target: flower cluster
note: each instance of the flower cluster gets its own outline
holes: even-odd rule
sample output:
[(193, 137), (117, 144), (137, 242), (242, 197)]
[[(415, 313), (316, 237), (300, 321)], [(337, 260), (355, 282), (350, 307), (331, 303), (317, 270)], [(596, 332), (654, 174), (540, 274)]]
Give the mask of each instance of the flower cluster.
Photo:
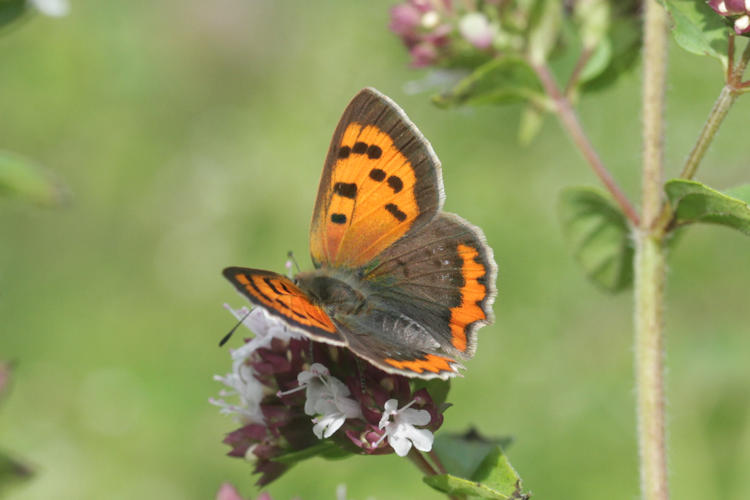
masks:
[[(488, 0), (477, 2), (457, 2), (449, 0), (408, 0), (391, 8), (389, 29), (400, 37), (410, 52), (412, 67), (438, 66), (452, 68), (473, 68), (497, 56), (508, 55), (520, 55), (528, 50), (529, 34), (535, 21), (535, 2)], [(590, 13), (602, 4), (604, 0), (577, 0), (565, 2), (563, 14), (568, 15)], [(555, 40), (560, 34), (550, 26), (548, 35)]]
[(750, 34), (750, 0), (709, 0), (708, 3), (710, 7), (720, 15), (729, 19), (732, 21), (734, 30), (737, 35), (746, 35)]
[(458, 54), (471, 48), (487, 51), (491, 49), (495, 41), (501, 42), (499, 23), (491, 21), (485, 12), (476, 10), (472, 11), (454, 6), (452, 0), (409, 0), (391, 8), (390, 29), (400, 37), (410, 52), (412, 67), (424, 67), (457, 58)]
[[(288, 459), (294, 452), (311, 451), (310, 455), (341, 456), (348, 453), (371, 454), (396, 453), (401, 456), (407, 455), (413, 447), (421, 451), (430, 451), (434, 432), (442, 423), (443, 401), (435, 401), (422, 382), (386, 373), (356, 358), (349, 350), (311, 341), (286, 327), (283, 323), (259, 307), (251, 310), (229, 310), (255, 334), (241, 347), (232, 351), (232, 373), (214, 378), (226, 386), (211, 403), (220, 407), (222, 413), (233, 415), (242, 426), (227, 435), (224, 442), (232, 447), (228, 455), (254, 461), (259, 486), (265, 485), (277, 478), (299, 459)], [(311, 448), (322, 443), (331, 445)], [(297, 457), (308, 456), (300, 452)]]

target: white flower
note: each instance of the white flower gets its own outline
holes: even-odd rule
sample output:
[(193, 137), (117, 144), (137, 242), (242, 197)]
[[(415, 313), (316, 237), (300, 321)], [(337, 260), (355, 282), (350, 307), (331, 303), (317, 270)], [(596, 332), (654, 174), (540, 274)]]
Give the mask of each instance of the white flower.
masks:
[[(255, 378), (252, 368), (245, 364), (240, 364), (235, 371), (224, 376), (215, 375), (214, 380), (221, 382), (229, 388), (220, 390), (218, 398), (210, 398), (208, 402), (221, 408), (220, 413), (225, 414), (234, 414), (243, 424), (260, 423), (264, 420), (260, 407), (260, 403), (263, 397), (264, 391), (263, 385)], [(228, 403), (224, 398), (228, 397), (238, 397), (240, 401), (236, 404)]]
[(431, 450), (434, 438), (433, 433), (426, 429), (416, 429), (415, 425), (427, 425), (431, 418), (429, 412), (425, 410), (416, 410), (408, 408), (417, 400), (414, 400), (399, 410), (397, 399), (390, 399), (385, 403), (383, 415), (379, 423), (379, 429), (385, 429), (385, 433), (378, 443), (387, 437), (389, 444), (399, 456), (407, 456), (412, 446), (421, 451), (427, 452)]
[(42, 13), (49, 16), (56, 17), (61, 17), (67, 15), (69, 11), (69, 4), (67, 0), (29, 0), (29, 3)]
[[(255, 336), (238, 349), (230, 350), (232, 361), (232, 372), (224, 376), (215, 375), (214, 380), (221, 382), (230, 389), (222, 389), (219, 393), (220, 398), (210, 398), (209, 402), (221, 408), (220, 412), (224, 414), (235, 414), (238, 420), (245, 424), (254, 423), (262, 423), (264, 419), (259, 405), (264, 395), (264, 387), (258, 380), (252, 368), (246, 362), (258, 348), (268, 347), (274, 338), (279, 338), (284, 341), (294, 338), (298, 338), (300, 334), (289, 330), (282, 321), (270, 315), (263, 308), (255, 308), (251, 310), (245, 307), (235, 310), (225, 304), (225, 306), (238, 320), (242, 320), (242, 324), (255, 333)], [(224, 398), (235, 397), (239, 398), (239, 402), (235, 404), (228, 403)]]
[(332, 376), (326, 367), (318, 363), (313, 363), (308, 370), (303, 371), (297, 376), (300, 387), (306, 388), (306, 400), (304, 410), (307, 415), (318, 415), (313, 420), (314, 424), (313, 432), (319, 439), (328, 438), (340, 428), (347, 418), (362, 418), (360, 406), (356, 401), (348, 397), (350, 393), (349, 388), (337, 378)]

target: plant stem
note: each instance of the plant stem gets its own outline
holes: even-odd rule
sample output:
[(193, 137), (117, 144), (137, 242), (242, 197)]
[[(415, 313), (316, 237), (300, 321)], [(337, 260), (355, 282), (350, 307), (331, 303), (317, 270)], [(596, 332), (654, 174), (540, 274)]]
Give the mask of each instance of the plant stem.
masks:
[(709, 147), (715, 135), (728, 112), (739, 94), (726, 84), (722, 89), (712, 109), (695, 145), (690, 153), (679, 177), (686, 179), (692, 179), (698, 167)]
[(585, 48), (578, 59), (565, 88), (564, 95), (570, 100), (575, 90), (582, 72), (588, 62), (593, 54), (593, 50), (590, 48)]
[(570, 102), (562, 93), (548, 67), (543, 64), (532, 64), (546, 92), (553, 102), (559, 119), (573, 141), (596, 174), (611, 194), (633, 226), (637, 226), (639, 222), (639, 217), (635, 209), (601, 161), (596, 151), (583, 130)]
[[(428, 461), (422, 453), (414, 448), (412, 448), (408, 454), (409, 459), (419, 468), (421, 472), (427, 476), (437, 475), (438, 473)], [(450, 500), (466, 500), (465, 495), (456, 495), (446, 494)]]
[(636, 334), (635, 343), (638, 427), (641, 491), (643, 500), (664, 500), (669, 499), (667, 469), (664, 412), (663, 347), (663, 313), (665, 258), (662, 238), (641, 232), (637, 236), (635, 262), (635, 312)]
[(444, 466), (442, 462), (436, 452), (435, 452), (433, 448), (429, 453), (429, 455), (431, 458), (435, 466), (440, 474), (444, 474), (448, 472), (447, 471)]
[(429, 463), (420, 451), (419, 451), (412, 447), (408, 454), (409, 459), (419, 468), (422, 473), (428, 476), (435, 475), (437, 474), (436, 470)]
[(634, 262), (635, 284), (635, 364), (641, 493), (644, 500), (665, 500), (669, 497), (666, 452), (663, 365), (663, 310), (665, 271), (665, 251), (662, 227), (653, 227), (663, 207), (662, 183), (663, 163), (664, 95), (666, 71), (667, 27), (665, 10), (654, 0), (645, 0), (644, 39), (643, 128), (642, 224), (635, 232), (636, 253)]
[(729, 66), (727, 70), (727, 80), (718, 97), (699, 136), (698, 140), (690, 153), (679, 177), (687, 179), (693, 178), (698, 167), (714, 138), (717, 131), (737, 98), (742, 92), (742, 77), (750, 59), (750, 43), (746, 46), (741, 58), (736, 67), (732, 67), (733, 60), (734, 36), (732, 36), (729, 51)]

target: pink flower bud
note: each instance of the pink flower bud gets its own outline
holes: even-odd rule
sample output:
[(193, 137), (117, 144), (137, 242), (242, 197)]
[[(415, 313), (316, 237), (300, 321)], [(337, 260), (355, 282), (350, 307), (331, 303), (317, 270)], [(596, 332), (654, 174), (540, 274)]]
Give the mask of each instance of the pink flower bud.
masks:
[(423, 42), (416, 45), (410, 49), (410, 54), (412, 58), (411, 66), (415, 68), (420, 68), (429, 66), (437, 59), (438, 55), (436, 47), (432, 44), (427, 42)]
[(719, 14), (725, 16), (744, 14), (750, 9), (750, 3), (746, 0), (710, 0), (707, 2), (709, 6)]
[(389, 29), (401, 37), (406, 36), (413, 35), (420, 24), (421, 15), (418, 9), (412, 5), (408, 4), (400, 4), (391, 8), (390, 13), (390, 19)]

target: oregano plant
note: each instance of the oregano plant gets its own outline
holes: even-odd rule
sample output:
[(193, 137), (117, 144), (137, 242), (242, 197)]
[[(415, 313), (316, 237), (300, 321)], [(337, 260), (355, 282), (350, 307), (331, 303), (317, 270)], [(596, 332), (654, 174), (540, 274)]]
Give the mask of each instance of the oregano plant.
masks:
[[(677, 230), (695, 223), (717, 223), (750, 235), (750, 190), (747, 185), (721, 191), (694, 180), (700, 163), (735, 100), (750, 89), (744, 75), (750, 56), (750, 45), (745, 37), (750, 31), (750, 5), (743, 1), (661, 0), (630, 1), (582, 0), (561, 3), (555, 0), (455, 2), (410, 0), (392, 8), (391, 29), (401, 38), (411, 54), (413, 67), (432, 67), (445, 87), (431, 98), (439, 107), (519, 104), (525, 106), (518, 126), (520, 142), (531, 144), (545, 116), (554, 115), (601, 184), (601, 188), (567, 186), (561, 193), (558, 207), (563, 233), (572, 255), (588, 278), (610, 294), (632, 290), (635, 311), (634, 338), (637, 428), (642, 498), (652, 500), (669, 498), (664, 379), (664, 294), (668, 249)], [(641, 207), (621, 189), (592, 144), (576, 113), (576, 104), (592, 92), (605, 90), (640, 61), (643, 67), (641, 119), (642, 125)], [(719, 61), (711, 69), (725, 83), (682, 168), (664, 164), (664, 128), (667, 46), (670, 31), (680, 48)]]
[[(561, 190), (557, 207), (563, 237), (582, 272), (598, 289), (611, 294), (629, 291), (633, 295), (636, 408), (636, 428), (642, 499), (655, 500), (669, 499), (666, 415), (665, 411), (664, 298), (668, 248), (678, 243), (674, 233), (696, 223), (720, 224), (750, 235), (750, 185), (720, 191), (695, 180), (698, 167), (734, 101), (750, 89), (743, 77), (750, 58), (750, 8), (743, 1), (645, 0), (578, 0), (567, 2), (552, 0), (484, 1), (410, 0), (391, 7), (390, 28), (408, 49), (413, 67), (433, 70), (423, 81), (410, 83), (412, 90), (441, 87), (430, 99), (438, 107), (521, 105), (517, 139), (524, 145), (531, 145), (548, 115), (556, 118), (601, 186), (567, 186)], [(289, 335), (257, 309), (232, 313), (256, 335), (233, 354), (233, 373), (216, 378), (228, 387), (212, 403), (250, 423), (229, 434), (225, 442), (233, 448), (229, 455), (253, 459), (260, 486), (280, 478), (290, 467), (310, 457), (342, 458), (350, 454), (394, 453), (410, 459), (424, 475), (424, 483), (453, 499), (476, 498), (517, 499), (530, 497), (504, 451), (510, 439), (487, 437), (474, 428), (461, 435), (436, 434), (443, 422), (448, 386), (444, 380), (424, 383), (361, 366), (346, 348), (332, 348)], [(620, 187), (589, 138), (576, 110), (579, 101), (596, 92), (605, 91), (640, 63), (642, 67), (642, 142), (640, 203)], [(725, 83), (683, 166), (665, 165), (664, 150), (667, 45), (670, 31), (682, 49), (718, 61), (711, 68)], [(218, 496), (227, 500), (241, 497), (227, 484)], [(225, 400), (229, 396), (239, 397), (239, 405)]]

